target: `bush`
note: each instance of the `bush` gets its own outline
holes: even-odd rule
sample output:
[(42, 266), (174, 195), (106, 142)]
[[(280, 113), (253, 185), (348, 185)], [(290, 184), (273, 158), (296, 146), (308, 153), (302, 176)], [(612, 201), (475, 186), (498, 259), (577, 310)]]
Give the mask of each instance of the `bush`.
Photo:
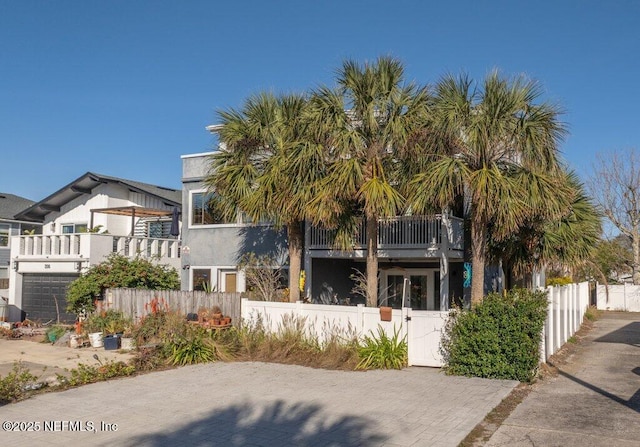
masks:
[(185, 365), (211, 362), (219, 360), (229, 360), (232, 358), (224, 342), (218, 338), (215, 332), (197, 327), (189, 327), (185, 334), (175, 337), (166, 343), (163, 348), (166, 357), (171, 365)]
[(127, 364), (121, 361), (110, 361), (98, 366), (88, 365), (80, 363), (77, 368), (70, 370), (70, 378), (57, 373), (57, 379), (62, 386), (77, 386), (106, 380), (117, 377), (133, 375), (136, 371), (135, 366)]
[(88, 333), (97, 332), (103, 332), (104, 335), (111, 334), (122, 333), (131, 323), (131, 318), (127, 316), (121, 311), (113, 309), (108, 309), (108, 310), (96, 312), (92, 314), (84, 321), (82, 326)]
[(467, 311), (453, 311), (446, 326), (442, 344), (442, 351), (445, 363), (444, 370), (449, 374), (490, 378), (519, 380), (524, 383), (532, 380), (536, 373), (539, 362), (539, 349), (542, 331), (547, 313), (547, 300), (545, 291), (531, 291), (523, 289), (513, 289), (504, 296), (497, 294), (491, 294), (485, 297), (482, 303)]
[(179, 312), (170, 310), (157, 310), (141, 318), (139, 322), (133, 326), (132, 335), (137, 346), (141, 347), (146, 345), (163, 344), (178, 337), (183, 337), (187, 332), (189, 323), (186, 321), (186, 317)]
[(100, 297), (105, 288), (135, 288), (157, 290), (178, 290), (180, 286), (180, 281), (177, 271), (172, 267), (165, 265), (157, 265), (149, 260), (139, 257), (132, 259), (116, 254), (111, 254), (106, 261), (91, 267), (77, 279), (70, 284), (67, 293), (67, 311), (76, 313), (89, 312), (95, 310), (94, 301)]
[(365, 335), (364, 338), (363, 346), (359, 348), (358, 352), (361, 359), (356, 368), (357, 369), (401, 369), (407, 366), (408, 359), (408, 347), (406, 338), (400, 339), (399, 333), (399, 329), (394, 330), (394, 335), (390, 338), (380, 325), (378, 327), (378, 334)]
[(573, 283), (573, 279), (571, 277), (567, 276), (561, 276), (563, 277), (558, 277), (548, 278), (546, 281), (546, 286), (565, 286)]
[(589, 306), (586, 310), (584, 316), (585, 319), (592, 322), (597, 320), (600, 316), (600, 311), (594, 306)]
[(12, 371), (5, 376), (0, 378), (0, 405), (18, 400), (24, 397), (27, 392), (27, 386), (36, 382), (37, 378), (29, 372), (29, 370), (20, 363), (15, 363), (13, 366)]

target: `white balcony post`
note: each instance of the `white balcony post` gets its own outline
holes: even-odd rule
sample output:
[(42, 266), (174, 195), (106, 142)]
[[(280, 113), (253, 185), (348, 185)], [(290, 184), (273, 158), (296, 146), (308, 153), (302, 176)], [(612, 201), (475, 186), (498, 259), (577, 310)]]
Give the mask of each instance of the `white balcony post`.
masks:
[[(304, 252), (303, 267), (305, 274), (304, 294), (307, 299), (311, 298), (311, 292), (312, 270), (312, 261), (310, 248), (311, 242), (311, 233), (313, 229), (312, 225), (307, 221), (305, 223), (305, 233), (304, 237), (305, 239), (304, 246), (305, 248)], [(298, 287), (298, 284), (294, 285), (290, 285), (290, 287), (294, 286)]]
[(441, 222), (441, 236), (443, 232), (445, 237), (441, 237), (440, 262), (440, 310), (445, 311), (449, 310), (449, 254), (450, 224), (447, 213), (443, 211)]

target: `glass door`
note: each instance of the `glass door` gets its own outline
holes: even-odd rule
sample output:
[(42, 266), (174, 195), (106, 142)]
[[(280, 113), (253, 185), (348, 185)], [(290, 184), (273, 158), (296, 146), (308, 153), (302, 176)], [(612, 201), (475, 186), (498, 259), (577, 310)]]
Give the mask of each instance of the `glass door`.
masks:
[(425, 273), (421, 275), (409, 275), (410, 285), (410, 304), (412, 309), (421, 310), (428, 310), (428, 277)]
[(382, 295), (381, 304), (398, 309), (403, 306), (403, 297), (407, 299), (405, 305), (417, 310), (440, 310), (440, 284), (439, 271), (432, 269), (393, 269), (385, 272), (386, 281), (382, 283), (385, 287)]

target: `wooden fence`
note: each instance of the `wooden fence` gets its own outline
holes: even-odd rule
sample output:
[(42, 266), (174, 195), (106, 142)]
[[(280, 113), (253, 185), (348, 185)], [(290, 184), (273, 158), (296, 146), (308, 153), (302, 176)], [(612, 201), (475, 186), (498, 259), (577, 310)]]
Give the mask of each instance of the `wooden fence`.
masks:
[(104, 306), (111, 309), (117, 309), (136, 319), (140, 318), (150, 312), (149, 303), (157, 297), (161, 305), (165, 303), (170, 309), (178, 311), (184, 314), (197, 312), (199, 308), (210, 308), (215, 305), (220, 307), (224, 315), (231, 317), (233, 323), (239, 322), (241, 315), (241, 293), (207, 293), (200, 291), (164, 291), (121, 288), (123, 289), (106, 289), (105, 294)]

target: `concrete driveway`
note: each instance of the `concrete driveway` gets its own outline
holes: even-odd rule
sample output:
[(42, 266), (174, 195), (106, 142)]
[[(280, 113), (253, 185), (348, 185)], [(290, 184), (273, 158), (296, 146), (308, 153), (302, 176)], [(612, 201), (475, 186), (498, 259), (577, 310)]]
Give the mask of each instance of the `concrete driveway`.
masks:
[(604, 313), (567, 363), (559, 366), (560, 374), (553, 379), (544, 381), (521, 403), (494, 434), (487, 445), (492, 446), (575, 446), (588, 447), (593, 446), (620, 447), (640, 445), (640, 313)]
[[(19, 403), (0, 407), (0, 420), (5, 430), (1, 437), (3, 445), (56, 446), (80, 445), (103, 446), (375, 446), (455, 446), (516, 386), (516, 382), (444, 376), (438, 369), (411, 368), (401, 371), (344, 372), (275, 364), (253, 363), (216, 363), (181, 368), (90, 385), (62, 392), (43, 394)], [(20, 431), (6, 432), (6, 428)]]

